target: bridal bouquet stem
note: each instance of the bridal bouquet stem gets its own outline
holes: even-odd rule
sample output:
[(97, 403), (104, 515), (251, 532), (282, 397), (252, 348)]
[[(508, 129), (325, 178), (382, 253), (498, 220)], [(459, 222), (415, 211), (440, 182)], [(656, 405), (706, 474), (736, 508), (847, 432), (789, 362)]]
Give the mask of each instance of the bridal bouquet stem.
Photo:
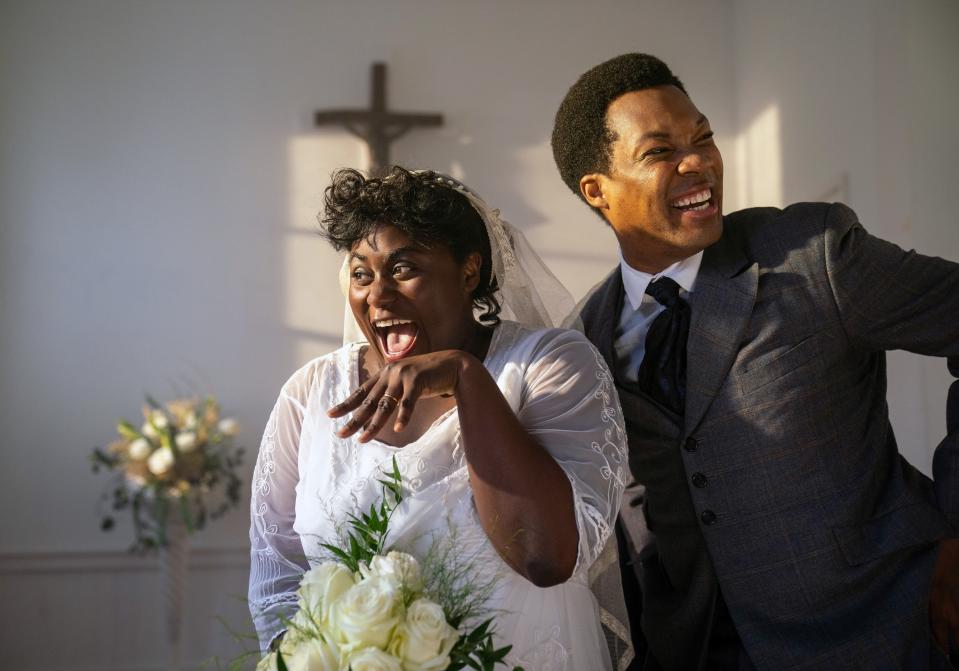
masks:
[(402, 500), (401, 477), (394, 458), (391, 472), (382, 480), (383, 496), (379, 504), (347, 521), (350, 528), (343, 545), (323, 544), (333, 558), (305, 572), (298, 591), (299, 611), (286, 623), (287, 630), (276, 650), (264, 657), (257, 666), (258, 671), (451, 671), (468, 668), (489, 671), (502, 662), (512, 647), (496, 648), (493, 641), (493, 617), (476, 624), (490, 586), (470, 583), (470, 564), (456, 561), (452, 550), (438, 552), (420, 561), (408, 553), (387, 550), (386, 543), (392, 511)]
[[(135, 539), (132, 550), (141, 552), (168, 545), (168, 526), (181, 523), (189, 534), (204, 527), (207, 519), (220, 516), (239, 503), (241, 483), (237, 470), (242, 461), (243, 448), (233, 445), (238, 426), (234, 418), (221, 418), (219, 406), (213, 397), (202, 398), (180, 398), (161, 405), (149, 397), (143, 408), (143, 422), (139, 426), (122, 419), (117, 426), (118, 438), (104, 449), (95, 448), (91, 455), (94, 472), (104, 467), (116, 474), (103, 499), (116, 512), (132, 509)], [(101, 526), (106, 531), (114, 526), (114, 513), (104, 513)]]

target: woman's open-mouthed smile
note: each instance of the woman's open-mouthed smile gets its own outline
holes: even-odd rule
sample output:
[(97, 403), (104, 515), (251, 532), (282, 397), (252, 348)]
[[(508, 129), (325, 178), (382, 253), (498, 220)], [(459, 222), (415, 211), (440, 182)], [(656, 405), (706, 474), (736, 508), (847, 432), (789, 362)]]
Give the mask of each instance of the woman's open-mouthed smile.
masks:
[(438, 244), (428, 248), (416, 242), (395, 226), (385, 224), (376, 228), (371, 235), (355, 244), (350, 254), (350, 278), (349, 301), (355, 318), (363, 332), (385, 362), (396, 361), (413, 355), (448, 349), (462, 349), (469, 341), (476, 327), (472, 314), (471, 292), (477, 284), (479, 255), (471, 255), (460, 264), (447, 247)]

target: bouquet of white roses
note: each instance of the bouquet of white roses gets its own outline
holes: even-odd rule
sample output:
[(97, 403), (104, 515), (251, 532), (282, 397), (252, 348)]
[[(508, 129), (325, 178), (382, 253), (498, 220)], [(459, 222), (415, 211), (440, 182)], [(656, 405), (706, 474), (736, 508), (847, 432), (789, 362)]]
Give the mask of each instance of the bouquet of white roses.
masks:
[[(143, 423), (138, 427), (123, 419), (117, 424), (118, 438), (105, 449), (95, 448), (91, 456), (94, 472), (103, 467), (118, 473), (103, 498), (116, 512), (131, 507), (136, 539), (131, 549), (143, 551), (167, 544), (166, 530), (171, 515), (178, 515), (189, 533), (203, 527), (208, 517), (218, 517), (239, 503), (241, 482), (236, 472), (242, 461), (243, 448), (232, 445), (239, 427), (233, 418), (221, 418), (218, 403), (210, 396), (203, 399), (176, 399), (162, 406), (149, 397), (143, 408)], [(105, 513), (100, 526), (106, 531), (115, 524), (112, 514)]]
[(392, 471), (383, 481), (384, 495), (380, 505), (348, 521), (352, 530), (343, 546), (323, 545), (337, 560), (324, 562), (306, 572), (298, 589), (299, 611), (286, 623), (287, 629), (276, 650), (263, 657), (256, 671), (452, 671), (467, 668), (489, 671), (502, 662), (511, 647), (496, 648), (493, 643), (492, 617), (476, 625), (487, 587), (469, 583), (469, 564), (450, 565), (448, 552), (429, 557), (424, 564), (406, 552), (384, 551), (391, 513), (402, 499), (399, 472), (394, 458)]

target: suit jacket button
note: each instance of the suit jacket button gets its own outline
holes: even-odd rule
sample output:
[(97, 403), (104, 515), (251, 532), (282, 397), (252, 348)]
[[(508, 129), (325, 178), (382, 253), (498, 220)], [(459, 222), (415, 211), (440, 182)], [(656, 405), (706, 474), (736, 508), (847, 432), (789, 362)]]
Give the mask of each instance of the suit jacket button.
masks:
[(698, 446), (698, 442), (696, 438), (691, 436), (686, 438), (683, 446), (686, 451), (691, 452), (695, 452)]
[(702, 512), (700, 518), (703, 524), (708, 526), (714, 524), (717, 518), (716, 514), (712, 511), (707, 509)]
[(692, 475), (691, 480), (693, 485), (698, 488), (702, 488), (706, 487), (707, 483), (707, 478), (704, 474), (697, 472)]

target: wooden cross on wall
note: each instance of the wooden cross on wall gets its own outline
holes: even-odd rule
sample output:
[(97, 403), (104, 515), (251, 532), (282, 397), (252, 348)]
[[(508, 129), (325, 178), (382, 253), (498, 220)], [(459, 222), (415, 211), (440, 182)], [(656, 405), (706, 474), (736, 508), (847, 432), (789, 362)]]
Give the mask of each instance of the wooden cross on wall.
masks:
[(315, 113), (314, 119), (316, 126), (335, 124), (341, 124), (349, 131), (366, 142), (370, 151), (370, 162), (369, 171), (372, 176), (382, 176), (391, 164), (389, 154), (390, 143), (414, 127), (433, 127), (443, 125), (443, 115), (434, 113), (409, 113), (388, 111), (386, 97), (386, 65), (382, 63), (373, 63), (372, 68), (371, 104), (369, 109), (342, 109), (319, 111)]

